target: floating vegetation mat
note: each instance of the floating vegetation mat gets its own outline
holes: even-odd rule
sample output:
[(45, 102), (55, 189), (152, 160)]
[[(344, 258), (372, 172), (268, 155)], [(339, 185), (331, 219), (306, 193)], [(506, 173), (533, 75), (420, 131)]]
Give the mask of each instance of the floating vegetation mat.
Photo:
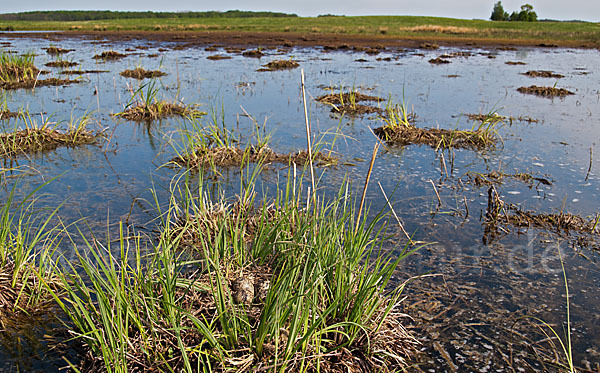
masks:
[(258, 69), (258, 71), (271, 71), (286, 70), (293, 69), (299, 67), (299, 63), (297, 61), (293, 60), (289, 59), (291, 60), (277, 60), (271, 61), (263, 66), (262, 68)]
[(151, 121), (163, 118), (175, 116), (190, 118), (201, 116), (207, 114), (206, 113), (185, 105), (172, 102), (160, 101), (156, 101), (150, 104), (140, 104), (127, 108), (125, 111), (118, 113), (112, 115), (134, 121)]
[(531, 77), (554, 78), (562, 78), (565, 76), (564, 75), (545, 70), (531, 70), (521, 74), (523, 75)]
[[(252, 146), (245, 149), (233, 146), (227, 147), (203, 147), (190, 154), (173, 158), (172, 162), (188, 168), (205, 168), (213, 166), (224, 167), (240, 166), (245, 162), (255, 163), (260, 162), (268, 164), (272, 163), (305, 165), (309, 161), (308, 151), (302, 151), (286, 154), (277, 153), (266, 146), (259, 148)], [(325, 167), (339, 164), (339, 158), (333, 155), (320, 152), (315, 152), (313, 155), (313, 162), (316, 167)]]
[(45, 66), (50, 67), (56, 67), (67, 68), (79, 65), (78, 63), (70, 61), (60, 60), (62, 61), (52, 61), (45, 64)]
[(111, 50), (109, 51), (105, 51), (99, 54), (93, 56), (93, 59), (110, 60), (116, 60), (121, 59), (128, 56), (126, 55), (128, 54), (124, 54)]
[(488, 173), (467, 172), (468, 181), (478, 187), (502, 184), (505, 178), (508, 178), (521, 181), (531, 186), (535, 184), (552, 185), (552, 183), (549, 179), (532, 175), (527, 173), (519, 173), (509, 174), (497, 171), (493, 171)]
[(83, 81), (75, 79), (76, 80), (67, 79), (50, 78), (46, 79), (38, 79), (40, 80), (33, 79), (24, 81), (16, 82), (0, 82), (0, 87), (7, 90), (20, 89), (31, 89), (36, 87), (51, 86), (62, 86), (79, 83)]
[(332, 108), (331, 112), (352, 115), (357, 115), (377, 113), (383, 112), (380, 108), (368, 105), (357, 104), (358, 102), (369, 101), (373, 101), (380, 102), (382, 99), (376, 96), (372, 96), (353, 91), (343, 93), (333, 93), (321, 96), (316, 99), (319, 103), (330, 105)]
[(50, 54), (51, 55), (55, 55), (64, 54), (75, 50), (71, 49), (66, 49), (58, 47), (52, 46), (45, 49), (46, 53)]
[(207, 59), (212, 60), (221, 60), (230, 59), (233, 57), (229, 56), (220, 54), (215, 54), (217, 55), (210, 55), (206, 57)]
[(124, 77), (137, 79), (141, 80), (146, 78), (150, 78), (161, 77), (167, 75), (164, 72), (156, 70), (154, 71), (146, 70), (140, 67), (134, 69), (129, 69), (121, 72), (120, 75)]
[(373, 132), (382, 140), (391, 145), (409, 145), (413, 144), (426, 145), (436, 149), (441, 148), (445, 149), (450, 148), (461, 148), (481, 150), (492, 147), (496, 144), (497, 139), (492, 131), (482, 130), (453, 130), (429, 128), (420, 128), (410, 125), (408, 126), (400, 125), (398, 126), (385, 126), (373, 129)]
[(48, 151), (64, 146), (75, 146), (96, 143), (97, 136), (86, 130), (77, 130), (69, 131), (64, 133), (57, 130), (46, 128), (34, 128), (21, 130), (15, 132), (0, 134), (0, 156), (6, 157), (10, 157), (22, 154), (27, 154)]
[(520, 93), (527, 94), (531, 94), (546, 97), (553, 97), (557, 96), (562, 97), (569, 95), (573, 95), (574, 93), (566, 89), (562, 88), (548, 87), (532, 85), (528, 87), (521, 87), (517, 89)]

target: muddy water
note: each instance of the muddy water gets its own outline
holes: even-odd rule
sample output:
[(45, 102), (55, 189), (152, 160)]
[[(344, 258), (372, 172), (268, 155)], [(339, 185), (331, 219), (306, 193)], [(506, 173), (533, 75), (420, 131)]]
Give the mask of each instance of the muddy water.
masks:
[[(55, 176), (60, 176), (46, 187), (41, 202), (52, 206), (67, 200), (60, 214), (66, 223), (85, 217), (92, 230), (101, 234), (121, 220), (145, 229), (156, 215), (149, 188), (156, 189), (159, 199), (166, 202), (170, 180), (178, 171), (159, 167), (175, 155), (171, 143), (178, 143), (178, 130), (187, 124), (174, 118), (150, 125), (115, 120), (110, 114), (122, 111), (140, 82), (121, 77), (118, 72), (140, 66), (150, 70), (160, 69), (169, 75), (159, 79), (161, 97), (201, 104), (201, 110), (222, 112), (228, 127), (248, 138), (253, 123), (242, 115), (244, 110), (262, 123), (266, 117), (266, 131), (272, 134), (271, 147), (278, 152), (295, 151), (305, 146), (302, 100), (299, 88), (300, 71), (256, 72), (269, 60), (294, 57), (305, 71), (308, 95), (313, 98), (326, 93), (322, 86), (353, 86), (365, 93), (408, 103), (417, 115), (417, 127), (472, 128), (464, 114), (495, 111), (505, 116), (536, 118), (534, 123), (516, 120), (498, 129), (502, 142), (498, 147), (481, 153), (465, 150), (441, 153), (427, 147), (382, 148), (378, 156), (367, 196), (373, 212), (387, 207), (377, 182), (386, 190), (395, 211), (416, 240), (435, 242), (406, 261), (397, 279), (426, 274), (432, 276), (412, 281), (404, 308), (414, 319), (412, 324), (424, 345), (419, 369), (437, 371), (507, 369), (510, 365), (527, 370), (545, 369), (531, 358), (531, 350), (514, 339), (536, 341), (535, 327), (522, 325), (520, 316), (533, 315), (552, 323), (560, 329), (565, 318), (565, 299), (557, 248), (563, 253), (571, 294), (573, 342), (577, 365), (592, 368), (600, 362), (599, 283), (598, 254), (550, 231), (508, 229), (485, 243), (482, 220), (487, 204), (487, 188), (478, 188), (466, 182), (466, 172), (526, 172), (552, 181), (552, 185), (529, 185), (509, 179), (496, 188), (504, 200), (544, 214), (562, 210), (588, 217), (598, 213), (600, 160), (594, 162), (588, 175), (590, 149), (600, 155), (598, 124), (600, 109), (598, 51), (542, 48), (507, 51), (470, 49), (471, 57), (452, 58), (450, 64), (434, 65), (427, 61), (458, 49), (387, 51), (374, 57), (360, 53), (334, 52), (324, 53), (318, 49), (267, 50), (262, 60), (233, 54), (231, 60), (209, 61), (206, 56), (226, 51), (207, 52), (202, 49), (173, 50), (175, 44), (134, 41), (107, 44), (90, 40), (64, 40), (59, 43), (41, 39), (10, 40), (7, 36), (0, 39), (13, 44), (4, 48), (20, 52), (35, 51), (38, 68), (54, 59), (41, 49), (53, 45), (76, 50), (61, 57), (79, 63), (81, 70), (109, 70), (105, 73), (84, 74), (82, 84), (5, 92), (11, 111), (23, 107), (62, 125), (71, 117), (91, 112), (93, 129), (103, 130), (111, 142), (74, 149), (65, 149), (12, 161), (21, 168), (20, 188), (25, 191)], [(313, 131), (331, 142), (336, 137), (335, 152), (354, 165), (322, 170), (322, 193), (334, 192), (347, 176), (359, 190), (368, 167), (368, 160), (376, 140), (370, 130), (383, 124), (376, 116), (338, 118), (328, 108), (310, 99), (309, 109)], [(552, 99), (517, 93), (517, 87), (535, 85), (552, 86), (562, 87), (576, 93), (572, 96)], [(60, 360), (34, 354), (31, 362), (20, 366), (26, 369), (55, 369)], [(119, 61), (101, 63), (91, 57), (108, 49), (132, 54)], [(2, 367), (9, 369), (24, 358), (6, 346), (0, 356)], [(519, 74), (530, 70), (551, 70), (566, 76), (561, 79), (532, 78)], [(268, 186), (284, 178), (288, 170), (275, 168), (262, 179)], [(224, 172), (225, 190), (237, 190), (236, 172)], [(429, 179), (434, 181), (443, 202), (440, 207)], [(521, 61), (527, 65), (507, 65), (507, 61)], [(57, 77), (59, 69), (47, 68)], [(128, 52), (138, 46), (150, 47)]]

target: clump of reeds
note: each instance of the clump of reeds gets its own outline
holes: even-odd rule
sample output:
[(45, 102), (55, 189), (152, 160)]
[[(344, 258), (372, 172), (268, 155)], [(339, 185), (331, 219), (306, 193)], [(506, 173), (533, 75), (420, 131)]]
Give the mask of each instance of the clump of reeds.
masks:
[(294, 60), (291, 59), (287, 60), (278, 60), (270, 61), (257, 71), (271, 71), (286, 70), (293, 69), (299, 67), (299, 63)]
[(89, 116), (84, 116), (78, 119), (72, 119), (69, 123), (66, 131), (61, 131), (56, 128), (56, 124), (51, 123), (47, 118), (40, 126), (28, 113), (20, 115), (25, 127), (16, 127), (13, 131), (0, 134), (0, 157), (12, 157), (23, 154), (27, 154), (50, 151), (63, 146), (75, 146), (95, 143), (97, 139), (97, 135), (90, 132), (87, 128), (89, 121)]
[[(351, 197), (343, 186), (337, 199), (303, 210), (302, 191), (293, 189), (291, 176), (287, 188), (277, 193), (281, 197), (254, 210), (251, 217), (242, 211), (236, 220), (227, 219), (230, 212), (226, 206), (211, 226), (211, 234), (194, 233), (196, 238), (193, 247), (186, 246), (183, 252), (181, 238), (191, 230), (200, 229), (194, 221), (204, 219), (214, 203), (208, 202), (202, 186), (196, 195), (188, 184), (173, 186), (173, 201), (168, 210), (161, 214), (160, 235), (145, 257), (140, 237), (121, 228), (117, 247), (95, 241), (85, 248), (89, 255), (74, 247), (79, 262), (58, 272), (66, 295), (55, 298), (70, 320), (73, 335), (87, 347), (79, 370), (241, 371), (250, 367), (267, 371), (304, 371), (318, 367), (323, 371), (398, 371), (407, 367), (418, 343), (402, 325), (403, 316), (399, 310), (403, 286), (393, 285), (390, 280), (398, 265), (408, 252), (385, 254), (381, 247), (381, 231), (377, 228), (380, 220), (356, 222)], [(250, 180), (240, 198), (247, 202), (251, 199), (254, 181)], [(253, 219), (254, 233), (249, 243), (244, 232), (249, 219)], [(175, 227), (171, 221), (184, 221)]]
[(159, 88), (154, 80), (140, 86), (136, 91), (132, 92), (132, 96), (124, 111), (112, 115), (129, 120), (136, 121), (151, 121), (173, 116), (177, 116), (187, 118), (194, 118), (207, 114), (192, 107), (184, 105), (176, 101), (171, 102), (158, 99)]
[(147, 78), (152, 78), (161, 77), (167, 74), (163, 72), (158, 70), (150, 71), (152, 70), (146, 70), (141, 67), (136, 67), (138, 68), (125, 70), (120, 73), (121, 76), (130, 78), (134, 78), (140, 80)]
[(113, 50), (108, 50), (110, 51), (105, 51), (92, 57), (93, 59), (110, 60), (116, 60), (121, 59), (127, 56), (127, 54), (123, 54)]
[(380, 113), (382, 111), (377, 107), (371, 106), (369, 105), (359, 104), (359, 102), (368, 101), (373, 101), (380, 102), (382, 98), (375, 96), (367, 95), (360, 92), (354, 87), (349, 88), (346, 93), (343, 87), (341, 87), (338, 93), (332, 93), (318, 97), (316, 100), (321, 103), (329, 105), (332, 107), (332, 112), (342, 114), (355, 115), (376, 113)]

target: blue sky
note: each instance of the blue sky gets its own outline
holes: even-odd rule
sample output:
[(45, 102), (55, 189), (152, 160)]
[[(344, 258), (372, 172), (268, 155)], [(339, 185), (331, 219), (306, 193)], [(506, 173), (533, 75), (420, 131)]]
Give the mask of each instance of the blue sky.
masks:
[[(267, 10), (294, 13), (303, 16), (314, 16), (327, 13), (351, 15), (419, 15), (442, 16), (470, 19), (474, 18), (485, 19), (489, 18), (495, 0), (360, 0), (332, 0), (328, 1), (316, 0), (287, 1), (275, 0), (223, 0), (217, 1), (177, 0), (106, 0), (102, 1), (76, 0), (29, 0), (17, 1), (3, 0), (0, 12), (13, 12), (37, 10), (88, 10), (92, 9), (113, 10), (144, 10), (171, 11), (194, 10), (198, 11), (239, 9), (244, 10)], [(578, 19), (590, 21), (600, 21), (600, 0), (521, 0), (506, 0), (501, 2), (508, 13), (521, 8), (519, 7), (526, 2), (532, 4), (539, 17), (564, 20)]]

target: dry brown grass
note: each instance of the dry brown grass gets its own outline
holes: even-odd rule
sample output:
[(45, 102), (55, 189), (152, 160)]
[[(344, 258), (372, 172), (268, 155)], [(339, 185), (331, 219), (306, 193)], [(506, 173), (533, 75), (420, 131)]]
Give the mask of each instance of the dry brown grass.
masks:
[(399, 28), (399, 31), (412, 32), (430, 32), (435, 33), (458, 34), (468, 34), (479, 33), (479, 29), (467, 27), (445, 26), (434, 25), (428, 24), (430, 25), (423, 25), (408, 27), (403, 27)]

